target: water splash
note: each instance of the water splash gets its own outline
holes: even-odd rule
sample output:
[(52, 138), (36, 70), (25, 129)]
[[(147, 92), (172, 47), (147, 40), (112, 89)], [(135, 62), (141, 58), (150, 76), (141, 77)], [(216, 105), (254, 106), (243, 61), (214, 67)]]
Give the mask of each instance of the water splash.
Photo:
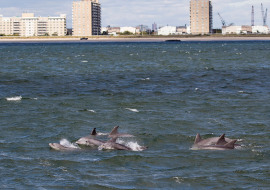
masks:
[(60, 139), (60, 145), (65, 146), (63, 147), (72, 148), (79, 149), (81, 148), (77, 145), (70, 142), (66, 139), (62, 139), (61, 141)]
[(146, 149), (146, 147), (139, 145), (137, 141), (133, 142), (135, 141), (129, 141), (125, 142), (125, 141), (121, 139), (117, 139), (117, 143), (122, 144), (130, 148), (131, 148), (132, 151), (142, 151)]

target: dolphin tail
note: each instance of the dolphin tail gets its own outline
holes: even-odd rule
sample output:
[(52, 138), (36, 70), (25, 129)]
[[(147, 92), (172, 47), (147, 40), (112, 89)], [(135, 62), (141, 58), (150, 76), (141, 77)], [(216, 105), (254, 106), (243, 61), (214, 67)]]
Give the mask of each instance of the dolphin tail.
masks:
[(96, 136), (97, 135), (96, 128), (94, 128), (91, 133), (91, 135)]
[(224, 134), (222, 135), (221, 135), (216, 143), (216, 145), (223, 145), (228, 143), (225, 141), (225, 134)]
[(230, 149), (234, 149), (235, 145), (235, 142), (236, 144), (237, 140), (232, 140), (232, 141), (224, 145), (225, 147)]
[(199, 143), (202, 139), (199, 133), (196, 135), (196, 137), (194, 143), (195, 144)]

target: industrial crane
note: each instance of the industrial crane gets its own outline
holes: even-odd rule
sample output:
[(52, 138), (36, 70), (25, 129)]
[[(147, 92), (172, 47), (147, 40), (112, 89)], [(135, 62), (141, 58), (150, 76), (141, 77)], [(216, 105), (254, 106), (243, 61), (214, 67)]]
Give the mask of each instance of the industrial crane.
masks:
[(224, 19), (221, 17), (220, 13), (218, 13), (219, 16), (221, 20), (223, 28), (224, 27), (226, 27), (226, 23)]
[(263, 26), (266, 26), (267, 24), (267, 10), (268, 12), (267, 8), (265, 14), (264, 11), (263, 5), (261, 2), (261, 9), (263, 21)]
[[(227, 26), (226, 23), (225, 21), (221, 16), (219, 12), (218, 14), (220, 18), (222, 23), (222, 27), (226, 27)], [(230, 26), (234, 25), (234, 23), (230, 23), (228, 26)]]

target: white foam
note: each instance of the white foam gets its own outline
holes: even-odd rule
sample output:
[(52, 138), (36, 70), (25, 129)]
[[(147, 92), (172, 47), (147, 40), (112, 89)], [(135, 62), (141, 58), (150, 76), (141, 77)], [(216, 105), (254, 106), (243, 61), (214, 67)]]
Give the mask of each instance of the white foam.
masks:
[(86, 60), (84, 60), (80, 62), (86, 63), (89, 61)]
[(138, 113), (139, 111), (137, 109), (127, 108), (125, 109), (127, 110)]
[(77, 145), (70, 142), (66, 139), (62, 139), (61, 141), (60, 139), (60, 145), (65, 146), (63, 147), (72, 148), (79, 149), (81, 148), (77, 146)]
[(8, 101), (21, 101), (22, 100), (22, 96), (16, 96), (14, 97), (9, 97), (5, 99)]

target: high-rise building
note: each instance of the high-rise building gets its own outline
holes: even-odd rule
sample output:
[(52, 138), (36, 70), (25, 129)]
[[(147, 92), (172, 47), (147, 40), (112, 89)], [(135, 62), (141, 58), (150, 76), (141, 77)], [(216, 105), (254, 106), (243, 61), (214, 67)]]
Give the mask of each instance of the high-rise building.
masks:
[(213, 23), (212, 14), (212, 4), (210, 0), (190, 0), (190, 20), (191, 34), (203, 34), (201, 35), (212, 33), (212, 27)]
[(34, 13), (23, 13), (21, 17), (4, 17), (0, 14), (0, 34), (5, 35), (13, 35), (29, 37), (30, 36), (65, 36), (66, 34), (66, 15), (64, 14), (60, 15), (60, 17), (35, 17)]
[(86, 36), (99, 35), (101, 31), (101, 9), (100, 5), (99, 0), (83, 0), (79, 1), (74, 1), (73, 4), (73, 13), (72, 17), (73, 23), (73, 35), (76, 36)]
[(159, 29), (157, 29), (157, 24), (155, 23), (153, 23), (152, 26), (152, 31), (155, 32)]

